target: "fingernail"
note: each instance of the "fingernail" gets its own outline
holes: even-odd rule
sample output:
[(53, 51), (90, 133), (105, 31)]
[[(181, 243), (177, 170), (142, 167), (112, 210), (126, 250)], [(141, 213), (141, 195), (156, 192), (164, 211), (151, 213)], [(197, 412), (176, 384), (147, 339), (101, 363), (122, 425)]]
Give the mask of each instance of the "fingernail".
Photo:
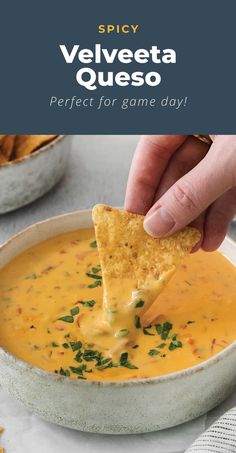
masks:
[(144, 223), (144, 228), (146, 232), (150, 235), (154, 237), (159, 237), (163, 236), (167, 234), (171, 231), (175, 224), (174, 220), (168, 212), (162, 207), (156, 210), (156, 211), (145, 218)]

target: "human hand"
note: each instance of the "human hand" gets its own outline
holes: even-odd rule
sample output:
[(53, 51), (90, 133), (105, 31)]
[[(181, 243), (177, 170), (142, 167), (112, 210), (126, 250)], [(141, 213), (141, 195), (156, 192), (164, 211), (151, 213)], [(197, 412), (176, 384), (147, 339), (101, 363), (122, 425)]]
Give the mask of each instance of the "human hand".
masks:
[(198, 246), (207, 251), (215, 250), (222, 242), (226, 234), (228, 227), (236, 212), (236, 135), (229, 136), (221, 135), (211, 136), (213, 142), (210, 147), (193, 136), (179, 135), (162, 135), (158, 136), (146, 136), (142, 137), (137, 147), (130, 170), (124, 206), (127, 211), (145, 215), (144, 228), (151, 235), (157, 237), (165, 237), (190, 224), (200, 230), (202, 238)]

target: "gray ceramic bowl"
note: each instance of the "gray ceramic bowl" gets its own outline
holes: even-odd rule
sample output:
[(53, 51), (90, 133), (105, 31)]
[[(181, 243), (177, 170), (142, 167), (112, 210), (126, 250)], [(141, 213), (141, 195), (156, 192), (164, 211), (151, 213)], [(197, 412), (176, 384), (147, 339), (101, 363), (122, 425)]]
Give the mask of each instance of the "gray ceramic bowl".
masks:
[(71, 136), (66, 136), (60, 135), (52, 141), (30, 155), (23, 158), (18, 161), (8, 163), (0, 168), (0, 214), (14, 210), (30, 203), (43, 195), (51, 189), (60, 179), (64, 174), (69, 157), (71, 145)]
[[(74, 380), (38, 369), (18, 359), (0, 347), (0, 383), (13, 397), (20, 401), (31, 411), (52, 422), (75, 429), (92, 432), (119, 434), (142, 433), (167, 428), (188, 421), (205, 413), (224, 400), (235, 387), (236, 379), (236, 341), (222, 352), (201, 364), (186, 370), (155, 378), (135, 380), (120, 382), (103, 382)], [(17, 255), (29, 247), (55, 235), (92, 225), (91, 210), (68, 214), (50, 219), (32, 226), (12, 238), (0, 248), (0, 267), (5, 265)], [(226, 239), (222, 247), (223, 252), (231, 261), (236, 262), (236, 252), (235, 245), (230, 239)]]

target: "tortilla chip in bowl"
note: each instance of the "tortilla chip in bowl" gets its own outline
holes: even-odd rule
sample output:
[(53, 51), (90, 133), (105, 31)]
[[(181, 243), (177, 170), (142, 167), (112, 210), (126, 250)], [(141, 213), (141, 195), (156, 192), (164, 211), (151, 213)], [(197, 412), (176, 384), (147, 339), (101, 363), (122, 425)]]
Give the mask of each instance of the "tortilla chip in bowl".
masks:
[(0, 135), (0, 214), (12, 211), (28, 204), (37, 199), (49, 191), (61, 178), (66, 170), (71, 144), (71, 136), (55, 135)]

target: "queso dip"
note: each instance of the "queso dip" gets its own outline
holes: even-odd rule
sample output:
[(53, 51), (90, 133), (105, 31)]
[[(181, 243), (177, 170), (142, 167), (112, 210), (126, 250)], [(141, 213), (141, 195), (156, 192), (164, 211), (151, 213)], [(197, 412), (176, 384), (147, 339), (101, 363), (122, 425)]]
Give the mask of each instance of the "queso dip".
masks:
[(0, 345), (19, 358), (42, 369), (73, 378), (100, 380), (123, 380), (158, 376), (191, 367), (205, 360), (221, 351), (236, 339), (236, 273), (233, 265), (224, 258), (219, 252), (207, 253), (199, 251), (186, 259), (156, 301), (157, 317), (153, 326), (142, 327), (139, 312), (143, 305), (142, 299), (138, 300), (135, 307), (136, 313), (133, 327), (134, 335), (129, 339), (125, 328), (120, 330), (120, 339), (116, 338), (104, 330), (94, 329), (102, 309), (103, 292), (101, 271), (93, 228), (63, 234), (48, 240), (29, 249), (14, 259), (0, 271), (0, 310), (1, 314)]

